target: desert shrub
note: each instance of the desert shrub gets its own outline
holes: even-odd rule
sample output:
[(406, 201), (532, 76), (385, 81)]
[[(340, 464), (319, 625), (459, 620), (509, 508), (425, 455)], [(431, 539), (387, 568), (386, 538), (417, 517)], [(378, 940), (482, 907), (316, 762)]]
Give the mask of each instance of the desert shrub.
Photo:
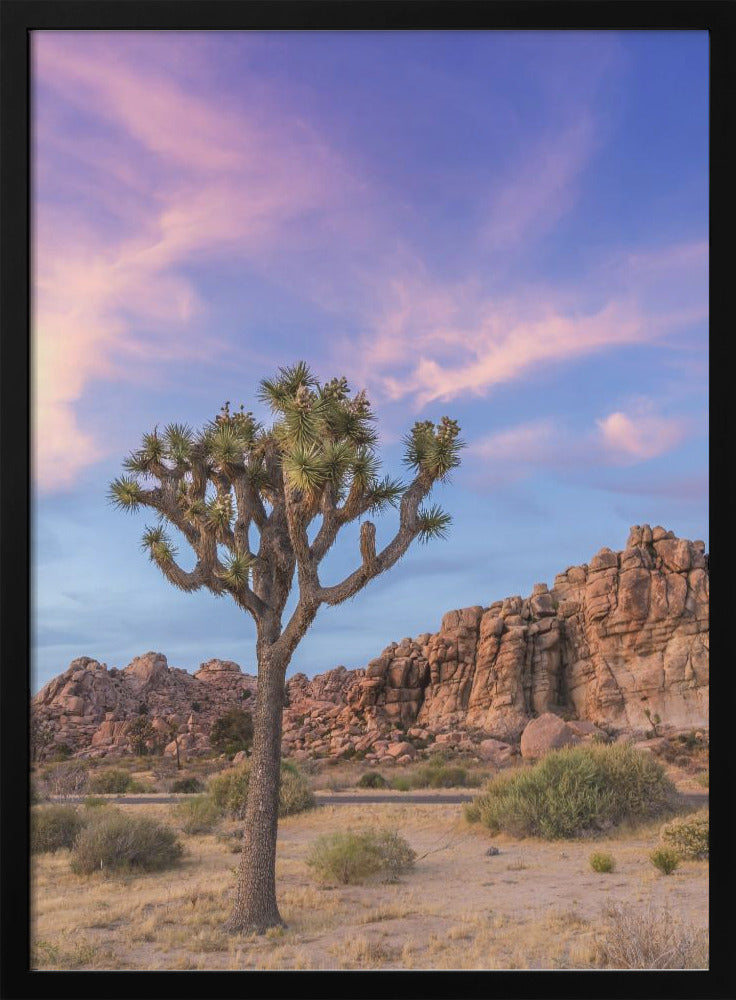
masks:
[(205, 787), (201, 781), (195, 777), (189, 777), (176, 780), (173, 782), (170, 789), (172, 793), (189, 794), (194, 794), (203, 792)]
[(172, 867), (182, 855), (182, 847), (176, 837), (175, 831), (148, 818), (127, 815), (116, 809), (99, 810), (77, 835), (71, 854), (71, 870), (77, 874), (90, 874), (97, 871), (156, 871)]
[(84, 818), (73, 806), (63, 805), (49, 805), (31, 810), (30, 831), (30, 845), (31, 853), (39, 853), (54, 852), (59, 849), (71, 847), (77, 835), (84, 825)]
[(675, 819), (663, 826), (660, 832), (661, 839), (665, 845), (674, 849), (681, 858), (700, 859), (707, 859), (709, 855), (709, 810), (701, 810), (691, 815)]
[(627, 969), (706, 969), (708, 965), (708, 936), (706, 930), (693, 928), (675, 919), (668, 909), (638, 912), (632, 908), (619, 905), (608, 910), (606, 914), (605, 932), (600, 943), (600, 964), (608, 968)]
[(74, 760), (66, 762), (56, 763), (44, 768), (39, 777), (41, 791), (46, 794), (59, 797), (64, 796), (77, 795), (83, 792), (88, 784), (89, 774), (87, 765), (81, 761)]
[(217, 805), (211, 796), (205, 795), (199, 795), (176, 805), (172, 811), (174, 817), (179, 827), (187, 834), (210, 833), (220, 821), (223, 815), (222, 809)]
[(106, 768), (92, 775), (88, 783), (88, 789), (91, 794), (121, 794), (129, 790), (131, 782), (131, 778), (129, 773), (121, 769), (111, 768)]
[(253, 725), (251, 713), (235, 707), (216, 720), (212, 727), (210, 734), (210, 744), (217, 751), (231, 757), (242, 750), (249, 750), (252, 744), (253, 736)]
[(679, 855), (677, 851), (671, 848), (664, 847), (660, 847), (652, 851), (649, 856), (652, 863), (663, 875), (670, 875), (679, 866)]
[(153, 792), (155, 790), (150, 783), (144, 782), (136, 779), (130, 778), (127, 787), (125, 791), (129, 793), (136, 793), (140, 794)]
[(287, 816), (302, 812), (312, 808), (316, 805), (315, 797), (307, 780), (294, 764), (287, 762), (282, 762), (281, 769), (281, 777), (279, 793), (279, 817)]
[(594, 852), (590, 855), (589, 862), (591, 867), (595, 872), (602, 873), (609, 873), (614, 871), (615, 867), (615, 862), (613, 857), (609, 853), (603, 852)]
[[(246, 762), (235, 768), (228, 769), (210, 780), (208, 788), (209, 793), (216, 805), (228, 816), (240, 819), (244, 818), (251, 763)], [(279, 817), (287, 816), (314, 807), (316, 801), (307, 780), (293, 763), (282, 762), (279, 795)]]
[(388, 784), (384, 777), (378, 771), (366, 771), (360, 778), (357, 783), (357, 787), (362, 788), (385, 788)]
[(532, 767), (494, 778), (466, 812), (466, 818), (480, 820), (493, 831), (504, 830), (516, 836), (534, 835), (549, 839), (580, 836), (629, 820), (642, 820), (663, 814), (672, 807), (675, 791), (662, 766), (650, 755), (637, 750), (630, 744), (577, 746), (552, 752)]
[(699, 786), (708, 789), (709, 787), (709, 771), (703, 771), (696, 775), (695, 780)]
[(357, 884), (377, 878), (385, 882), (396, 881), (399, 876), (413, 867), (416, 855), (406, 840), (393, 830), (376, 830), (370, 829), (362, 832), (342, 831), (319, 837), (312, 846), (306, 862), (314, 871), (318, 880), (324, 883)]
[(412, 787), (412, 782), (405, 776), (395, 776), (390, 783), (390, 787), (397, 791), (408, 792)]
[(415, 771), (410, 780), (412, 787), (417, 788), (441, 788), (464, 787), (467, 779), (467, 771), (464, 767), (448, 765), (438, 761), (433, 761)]
[(98, 796), (87, 796), (83, 801), (83, 806), (86, 808), (96, 808), (110, 806), (110, 801)]

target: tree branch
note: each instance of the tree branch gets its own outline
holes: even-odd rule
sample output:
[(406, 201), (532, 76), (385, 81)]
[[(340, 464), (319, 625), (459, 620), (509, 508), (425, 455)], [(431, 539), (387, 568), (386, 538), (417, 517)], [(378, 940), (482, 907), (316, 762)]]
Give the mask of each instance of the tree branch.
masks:
[(335, 605), (343, 602), (357, 593), (373, 578), (391, 568), (406, 551), (411, 543), (419, 534), (418, 511), (420, 503), (430, 491), (433, 483), (432, 478), (425, 472), (420, 472), (407, 489), (402, 499), (400, 507), (400, 523), (396, 535), (372, 561), (365, 562), (340, 583), (331, 587), (319, 587), (314, 597), (321, 603)]

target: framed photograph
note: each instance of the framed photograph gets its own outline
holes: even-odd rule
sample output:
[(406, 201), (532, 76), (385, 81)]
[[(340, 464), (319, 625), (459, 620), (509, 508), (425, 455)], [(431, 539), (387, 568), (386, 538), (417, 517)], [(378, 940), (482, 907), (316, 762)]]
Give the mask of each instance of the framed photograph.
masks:
[(728, 399), (709, 390), (728, 362), (709, 334), (710, 307), (719, 308), (717, 246), (734, 214), (713, 214), (732, 111), (732, 10), (724, 4), (328, 3), (8, 3), (3, 4), (3, 505), (3, 972), (7, 996), (103, 996), (344, 994), (346, 982), (409, 995), (593, 996), (724, 997), (734, 979), (709, 923), (710, 781), (710, 445), (727, 433)]

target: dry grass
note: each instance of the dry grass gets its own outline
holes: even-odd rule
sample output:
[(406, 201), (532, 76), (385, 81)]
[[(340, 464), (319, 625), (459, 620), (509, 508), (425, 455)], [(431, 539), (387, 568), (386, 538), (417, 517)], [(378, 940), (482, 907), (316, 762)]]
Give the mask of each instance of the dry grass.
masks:
[[(546, 843), (530, 837), (521, 842), (465, 824), (458, 806), (420, 806), (399, 802), (383, 806), (333, 806), (284, 819), (280, 824), (277, 878), (280, 909), (288, 928), (260, 937), (230, 937), (221, 930), (230, 910), (237, 856), (213, 834), (184, 836), (185, 852), (178, 871), (115, 877), (75, 876), (70, 871), (68, 850), (33, 860), (34, 966), (44, 969), (524, 969), (593, 968), (604, 964), (599, 942), (610, 919), (606, 909), (620, 904), (641, 915), (670, 906), (693, 931), (707, 926), (707, 861), (684, 861), (671, 878), (660, 877), (647, 858), (658, 841), (659, 826), (596, 840), (595, 847), (616, 853), (616, 871), (604, 879), (590, 870), (591, 841)], [(415, 870), (397, 884), (318, 887), (306, 863), (310, 845), (320, 834), (368, 824), (391, 826), (407, 839), (418, 855)], [(169, 806), (123, 807), (165, 822)], [(489, 842), (499, 847), (499, 856), (486, 856)]]

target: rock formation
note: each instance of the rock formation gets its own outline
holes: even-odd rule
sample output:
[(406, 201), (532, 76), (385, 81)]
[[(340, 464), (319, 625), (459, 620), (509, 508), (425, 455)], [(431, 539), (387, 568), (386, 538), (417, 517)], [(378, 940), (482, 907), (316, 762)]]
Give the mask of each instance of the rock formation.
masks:
[[(566, 721), (581, 720), (610, 731), (640, 733), (651, 730), (653, 721), (670, 728), (702, 728), (708, 724), (708, 681), (709, 575), (704, 543), (677, 539), (671, 531), (646, 525), (632, 527), (624, 552), (602, 548), (587, 565), (571, 567), (556, 577), (552, 587), (536, 583), (531, 594), (446, 613), (438, 632), (392, 643), (364, 669), (349, 671), (342, 666), (310, 679), (299, 673), (288, 682), (284, 718), (284, 752), (296, 756), (361, 756), (374, 760), (402, 762), (431, 741), (470, 749), (500, 760), (532, 719), (550, 713)], [(41, 758), (63, 743), (81, 755), (120, 751), (126, 744), (127, 723), (145, 709), (154, 726), (178, 728), (181, 746), (191, 754), (207, 751), (209, 730), (216, 717), (256, 692), (256, 680), (233, 663), (211, 660), (193, 674), (169, 667), (161, 654), (150, 653), (118, 671), (86, 658), (75, 660), (64, 674), (51, 681), (33, 700), (34, 728), (51, 734)]]

